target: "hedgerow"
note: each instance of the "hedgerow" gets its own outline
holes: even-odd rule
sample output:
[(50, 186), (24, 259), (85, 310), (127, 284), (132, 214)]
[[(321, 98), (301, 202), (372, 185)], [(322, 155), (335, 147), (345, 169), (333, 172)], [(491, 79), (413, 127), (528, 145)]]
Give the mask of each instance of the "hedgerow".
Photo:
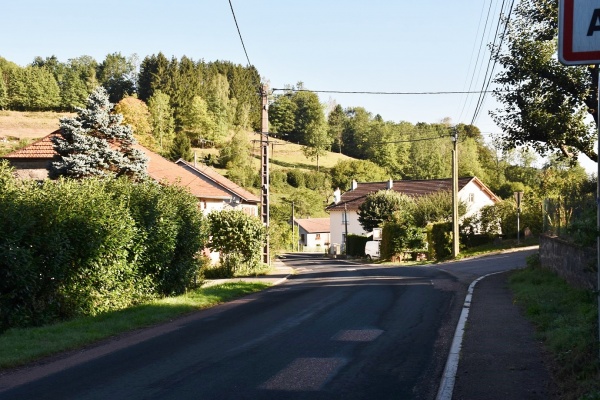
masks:
[(200, 266), (199, 253), (207, 240), (206, 225), (193, 197), (182, 189), (171, 186), (164, 187), (153, 182), (133, 183), (125, 179), (98, 179), (45, 181), (41, 183), (14, 179), (8, 163), (0, 163), (0, 297), (0, 331), (17, 326), (35, 326), (78, 315), (91, 315), (123, 308), (156, 297), (184, 292), (193, 282)]

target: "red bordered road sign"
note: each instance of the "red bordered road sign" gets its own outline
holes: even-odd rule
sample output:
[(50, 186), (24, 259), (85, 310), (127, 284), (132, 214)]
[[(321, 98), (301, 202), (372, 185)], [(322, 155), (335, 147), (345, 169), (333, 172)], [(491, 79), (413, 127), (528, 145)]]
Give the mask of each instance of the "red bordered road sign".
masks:
[(600, 1), (596, 0), (559, 0), (559, 49), (558, 56), (560, 62), (566, 65), (595, 64), (600, 64)]

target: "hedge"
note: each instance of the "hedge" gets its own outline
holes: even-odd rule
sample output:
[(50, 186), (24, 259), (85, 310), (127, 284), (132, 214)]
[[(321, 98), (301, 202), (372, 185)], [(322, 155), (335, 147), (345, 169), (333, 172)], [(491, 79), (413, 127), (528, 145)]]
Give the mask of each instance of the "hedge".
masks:
[(14, 179), (9, 165), (3, 161), (0, 165), (0, 268), (0, 332), (11, 327), (36, 326), (78, 315), (91, 315), (123, 308), (155, 297), (184, 292), (193, 282), (201, 264), (197, 256), (207, 240), (206, 225), (194, 197), (180, 188), (164, 187), (152, 182), (134, 184), (124, 179), (112, 180), (88, 179), (80, 181), (69, 180), (45, 181), (41, 183)]

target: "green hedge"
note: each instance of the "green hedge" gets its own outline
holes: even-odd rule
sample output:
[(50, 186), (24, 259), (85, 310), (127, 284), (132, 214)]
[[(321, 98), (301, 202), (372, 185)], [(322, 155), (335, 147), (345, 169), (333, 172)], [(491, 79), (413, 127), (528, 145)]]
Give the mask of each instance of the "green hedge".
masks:
[(80, 181), (66, 180), (37, 182), (15, 180), (7, 163), (0, 163), (0, 287), (0, 332), (10, 327), (39, 325), (78, 315), (91, 315), (122, 308), (159, 296), (184, 292), (193, 282), (199, 269), (200, 262), (197, 256), (206, 241), (206, 225), (193, 196), (181, 189), (174, 187), (163, 187), (151, 182), (135, 184), (123, 179), (115, 180), (88, 179)]
[(437, 223), (429, 225), (427, 238), (429, 246), (430, 258), (440, 260), (449, 257), (452, 253), (452, 222), (445, 222), (443, 223)]
[(371, 239), (368, 237), (352, 234), (347, 235), (347, 249), (346, 253), (348, 256), (359, 257), (365, 257), (365, 251), (364, 253), (366, 242)]
[(381, 259), (391, 259), (397, 257), (402, 258), (405, 252), (423, 251), (426, 244), (426, 237), (421, 228), (400, 223), (386, 222), (383, 227), (382, 232), (381, 255)]

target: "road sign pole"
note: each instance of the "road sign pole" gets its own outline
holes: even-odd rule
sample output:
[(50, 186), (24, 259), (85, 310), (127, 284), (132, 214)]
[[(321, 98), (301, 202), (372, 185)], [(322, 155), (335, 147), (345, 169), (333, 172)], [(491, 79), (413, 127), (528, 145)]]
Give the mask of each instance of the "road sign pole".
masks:
[[(597, 143), (597, 191), (596, 195), (597, 209), (597, 231), (600, 232), (600, 64), (596, 64), (596, 71), (598, 75), (597, 95), (598, 99), (597, 118), (597, 128), (598, 132)], [(598, 319), (599, 323), (598, 336), (600, 343), (600, 235), (597, 234), (597, 285), (596, 289), (598, 305)], [(600, 356), (600, 350), (599, 352), (599, 358)]]

